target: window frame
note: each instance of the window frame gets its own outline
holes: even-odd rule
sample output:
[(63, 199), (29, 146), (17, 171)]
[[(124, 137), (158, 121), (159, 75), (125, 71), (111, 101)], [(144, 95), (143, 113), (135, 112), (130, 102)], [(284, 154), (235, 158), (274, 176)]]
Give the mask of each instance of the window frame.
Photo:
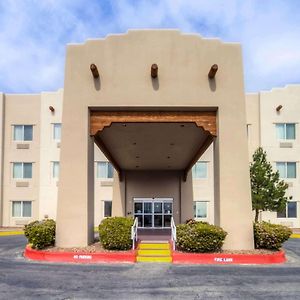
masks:
[[(107, 218), (112, 217), (112, 200), (102, 200), (102, 204), (103, 202), (102, 206), (103, 210), (103, 215), (102, 213), (103, 217), (103, 218)], [(111, 211), (110, 216), (105, 216), (105, 203), (111, 203), (111, 209), (110, 207)]]
[[(61, 137), (62, 123), (52, 123), (52, 139), (57, 142), (60, 142), (61, 141)], [(60, 135), (59, 139), (55, 138), (55, 128), (58, 124), (60, 127), (60, 131), (59, 135)]]
[[(15, 142), (32, 142), (33, 140), (33, 124), (13, 124), (12, 127), (12, 133), (13, 139), (11, 139)], [(18, 126), (22, 127), (22, 139), (16, 139), (15, 134), (15, 128)], [(31, 140), (25, 140), (25, 126), (31, 127)]]
[[(208, 177), (208, 163), (210, 162), (206, 161), (197, 161), (193, 167), (192, 168), (192, 178), (195, 179), (207, 179)], [(205, 175), (204, 177), (200, 177), (196, 176), (196, 173), (195, 168), (197, 164), (201, 164), (205, 165), (206, 170), (205, 171)]]
[[(12, 162), (12, 178), (15, 180), (21, 180), (19, 179), (26, 180), (31, 180), (33, 177), (33, 162)], [(21, 164), (22, 168), (21, 169), (22, 177), (14, 177), (14, 165), (17, 164)], [(26, 177), (25, 179), (24, 174), (24, 164), (31, 164), (31, 177)]]
[[(297, 219), (298, 213), (298, 202), (296, 201), (287, 201), (286, 206), (284, 211), (280, 213), (278, 211), (277, 214), (277, 218), (280, 219)], [(296, 207), (296, 216), (294, 217), (290, 217), (288, 211), (289, 213), (288, 206), (289, 203), (295, 203)], [(279, 214), (283, 214), (284, 212), (284, 216), (280, 216)]]
[[(11, 203), (12, 203), (11, 206), (11, 217), (14, 218), (28, 218), (26, 219), (32, 218), (33, 214), (33, 207), (32, 205), (33, 201), (31, 200), (12, 200)], [(20, 202), (21, 204), (21, 211), (20, 216), (13, 216), (14, 208), (14, 203), (17, 203), (15, 202)], [(24, 202), (29, 202), (31, 204), (30, 207), (30, 216), (24, 216)]]
[[(193, 215), (195, 220), (199, 220), (208, 219), (208, 205), (209, 201), (207, 200), (195, 200), (197, 201), (193, 201)], [(204, 217), (198, 217), (197, 214), (197, 203), (205, 203), (206, 205), (206, 216)]]
[[(99, 179), (109, 179), (109, 180), (113, 179), (113, 177), (114, 169), (112, 164), (108, 161), (96, 161), (96, 178)], [(105, 163), (105, 177), (101, 177), (100, 174), (101, 173), (100, 170), (101, 163)], [(112, 174), (111, 174), (112, 176), (111, 177), (107, 176), (109, 175), (109, 165), (111, 166), (112, 170)]]
[[(296, 140), (296, 123), (291, 122), (289, 123), (275, 123), (276, 135), (277, 140), (292, 141)], [(287, 138), (287, 125), (294, 125), (294, 138)], [(284, 127), (284, 136), (283, 138), (279, 138), (278, 136), (278, 132), (277, 127), (279, 125), (283, 125)]]
[[(276, 169), (279, 173), (280, 180), (281, 179), (285, 179), (292, 180), (297, 178), (297, 162), (293, 161), (276, 161), (275, 163), (276, 165)], [(295, 177), (288, 177), (288, 164), (295, 164)], [(284, 177), (281, 177), (280, 174), (278, 167), (277, 166), (279, 164), (284, 164), (285, 172)]]

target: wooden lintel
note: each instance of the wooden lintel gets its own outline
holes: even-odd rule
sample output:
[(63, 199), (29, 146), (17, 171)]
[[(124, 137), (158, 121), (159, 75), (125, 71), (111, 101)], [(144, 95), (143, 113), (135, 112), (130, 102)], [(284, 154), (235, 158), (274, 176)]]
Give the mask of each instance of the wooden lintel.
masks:
[(94, 141), (99, 148), (110, 162), (111, 162), (113, 166), (117, 172), (119, 177), (120, 182), (121, 181), (123, 180), (122, 171), (120, 167), (111, 154), (104, 143), (98, 133), (98, 134), (94, 135)]
[(94, 78), (97, 79), (95, 78), (99, 78), (99, 72), (97, 66), (95, 64), (91, 64), (90, 67), (90, 69)]
[(188, 173), (203, 154), (211, 144), (213, 142), (214, 138), (212, 135), (208, 135), (205, 140), (204, 142), (199, 149), (195, 155), (185, 169), (183, 175), (183, 181), (186, 181)]
[(208, 74), (208, 76), (211, 80), (212, 79), (215, 77), (216, 73), (218, 70), (218, 66), (219, 65), (215, 64), (213, 65), (212, 65)]
[(156, 64), (152, 64), (151, 69), (151, 76), (152, 78), (156, 78), (158, 75), (158, 65)]
[(101, 132), (105, 127), (109, 127), (113, 123), (155, 123), (153, 122), (162, 123), (194, 123), (208, 133), (213, 136), (217, 136), (216, 119), (216, 112), (214, 111), (203, 112), (195, 111), (126, 111), (91, 111), (90, 116), (90, 135), (95, 136), (99, 130)]

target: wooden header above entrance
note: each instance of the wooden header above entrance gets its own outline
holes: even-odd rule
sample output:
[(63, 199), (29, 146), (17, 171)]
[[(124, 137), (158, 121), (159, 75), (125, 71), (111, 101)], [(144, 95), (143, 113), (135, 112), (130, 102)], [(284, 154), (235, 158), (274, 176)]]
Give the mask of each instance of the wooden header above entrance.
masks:
[(169, 112), (145, 111), (91, 111), (90, 118), (90, 135), (95, 136), (99, 132), (103, 131), (104, 127), (109, 127), (113, 123), (158, 123), (162, 122), (169, 123), (173, 123), (187, 122), (194, 123), (200, 128), (210, 133), (215, 138), (217, 134), (216, 121), (216, 112), (205, 112), (193, 111), (195, 112), (187, 111), (188, 112), (180, 111)]

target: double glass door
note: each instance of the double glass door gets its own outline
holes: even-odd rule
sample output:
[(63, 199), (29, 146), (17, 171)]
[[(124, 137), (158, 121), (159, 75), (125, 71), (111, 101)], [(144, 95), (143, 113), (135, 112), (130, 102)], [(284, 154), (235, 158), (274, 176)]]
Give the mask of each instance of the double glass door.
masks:
[(134, 217), (138, 219), (138, 227), (145, 228), (171, 228), (171, 220), (173, 209), (173, 198), (134, 198)]

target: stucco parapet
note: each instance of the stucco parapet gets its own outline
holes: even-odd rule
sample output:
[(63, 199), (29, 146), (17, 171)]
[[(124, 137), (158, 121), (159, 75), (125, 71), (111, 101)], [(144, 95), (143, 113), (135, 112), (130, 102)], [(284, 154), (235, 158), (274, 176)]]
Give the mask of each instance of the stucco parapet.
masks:
[(288, 84), (282, 87), (275, 87), (269, 90), (265, 90), (260, 92), (262, 94), (267, 94), (280, 92), (284, 92), (287, 91), (285, 92), (294, 91), (292, 90), (297, 91), (298, 89), (300, 93), (300, 85), (300, 84)]

